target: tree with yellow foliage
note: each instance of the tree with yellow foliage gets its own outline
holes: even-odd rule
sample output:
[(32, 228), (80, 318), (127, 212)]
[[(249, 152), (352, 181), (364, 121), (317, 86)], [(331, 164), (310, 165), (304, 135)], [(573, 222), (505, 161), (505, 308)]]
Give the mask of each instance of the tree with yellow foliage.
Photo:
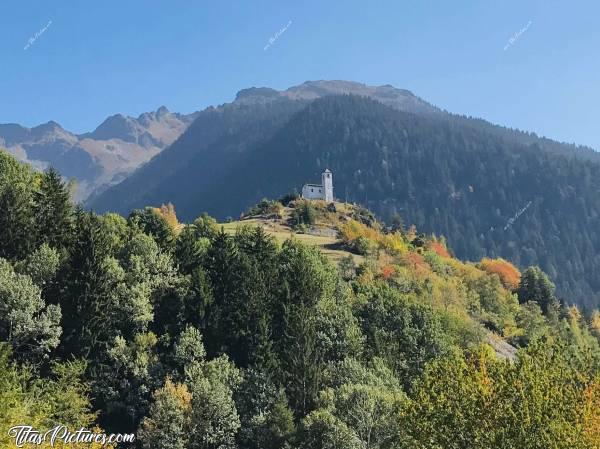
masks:
[(145, 449), (186, 449), (190, 432), (191, 418), (191, 403), (192, 397), (185, 384), (175, 384), (167, 377), (164, 387), (156, 391), (153, 396), (153, 403), (150, 409), (149, 416), (144, 419), (140, 429), (138, 435)]
[(599, 431), (600, 422), (598, 378), (593, 378), (589, 373), (590, 366), (578, 366), (573, 363), (566, 347), (539, 343), (522, 352), (514, 363), (498, 360), (490, 348), (483, 347), (473, 355), (465, 357), (458, 353), (430, 364), (414, 392), (413, 400), (404, 417), (408, 440), (407, 447), (423, 449), (454, 448), (496, 449), (501, 448), (540, 449), (598, 449), (600, 444)]
[[(16, 426), (30, 426), (36, 430), (44, 432), (63, 424), (72, 432), (85, 428), (99, 434), (104, 431), (94, 425), (96, 414), (92, 412), (91, 405), (88, 396), (89, 386), (81, 380), (86, 365), (81, 362), (69, 362), (53, 365), (51, 378), (37, 379), (29, 369), (18, 366), (10, 360), (10, 350), (6, 344), (0, 344), (0, 446), (4, 449), (15, 449), (19, 447), (10, 429)], [(98, 443), (84, 443), (68, 444), (61, 440), (57, 440), (53, 447), (47, 438), (42, 444), (25, 444), (24, 448), (53, 449), (114, 449), (114, 445), (108, 444), (103, 446)]]

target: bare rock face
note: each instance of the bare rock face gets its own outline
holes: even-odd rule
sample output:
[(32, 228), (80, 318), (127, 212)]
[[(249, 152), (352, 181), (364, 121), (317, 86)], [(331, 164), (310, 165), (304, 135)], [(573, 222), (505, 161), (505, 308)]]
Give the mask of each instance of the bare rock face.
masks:
[(390, 85), (378, 86), (369, 86), (358, 82), (335, 80), (321, 80), (319, 81), (308, 81), (300, 85), (291, 87), (286, 90), (282, 91), (264, 87), (254, 87), (241, 90), (237, 95), (234, 103), (247, 104), (264, 103), (283, 98), (294, 100), (313, 100), (330, 95), (357, 95), (371, 98), (398, 110), (422, 115), (431, 114), (442, 114), (441, 110), (405, 89), (398, 89)]
[(369, 86), (358, 82), (335, 80), (329, 81), (324, 80), (320, 81), (308, 81), (299, 86), (291, 87), (280, 94), (293, 99), (314, 99), (329, 95), (339, 95), (348, 94), (368, 97), (401, 111), (419, 114), (440, 114), (442, 111), (405, 89), (398, 89), (390, 85), (378, 86)]
[(55, 167), (67, 178), (77, 180), (77, 200), (84, 200), (96, 189), (103, 188), (120, 181), (142, 164), (146, 162), (176, 140), (187, 128), (198, 113), (188, 115), (172, 113), (163, 106), (155, 111), (141, 114), (137, 119), (119, 114), (109, 117), (91, 133), (76, 135), (64, 129), (57, 123), (52, 121), (33, 128), (28, 128), (15, 124), (0, 124), (0, 147), (4, 148), (21, 160), (29, 163), (35, 168), (41, 170), (49, 166)]
[(498, 358), (511, 361), (515, 361), (517, 356), (517, 348), (516, 348), (508, 343), (496, 334), (490, 332), (487, 337), (487, 343), (492, 347), (496, 354)]

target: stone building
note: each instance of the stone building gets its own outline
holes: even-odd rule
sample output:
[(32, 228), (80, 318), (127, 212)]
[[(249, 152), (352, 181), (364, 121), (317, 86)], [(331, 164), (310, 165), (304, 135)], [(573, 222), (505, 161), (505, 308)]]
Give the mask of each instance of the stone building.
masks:
[(318, 199), (330, 202), (334, 201), (333, 189), (332, 174), (330, 170), (326, 169), (322, 174), (322, 184), (305, 184), (302, 189), (302, 197), (305, 199)]

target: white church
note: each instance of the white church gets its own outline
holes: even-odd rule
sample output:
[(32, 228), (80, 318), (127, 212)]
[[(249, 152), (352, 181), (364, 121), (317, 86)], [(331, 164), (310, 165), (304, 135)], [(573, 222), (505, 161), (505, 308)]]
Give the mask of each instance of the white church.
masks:
[(305, 199), (317, 199), (324, 200), (328, 202), (334, 201), (333, 191), (332, 174), (330, 170), (326, 169), (322, 174), (322, 184), (305, 184), (302, 189), (302, 197)]

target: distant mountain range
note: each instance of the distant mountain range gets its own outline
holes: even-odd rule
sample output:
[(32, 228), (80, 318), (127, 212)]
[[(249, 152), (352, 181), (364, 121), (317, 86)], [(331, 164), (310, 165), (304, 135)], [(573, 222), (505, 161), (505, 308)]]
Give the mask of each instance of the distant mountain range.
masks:
[[(96, 196), (110, 186), (118, 183), (177, 140), (194, 120), (200, 116), (200, 111), (189, 114), (173, 113), (163, 106), (152, 112), (146, 112), (135, 118), (117, 114), (109, 117), (92, 132), (77, 135), (66, 130), (53, 120), (30, 129), (17, 124), (0, 124), (0, 148), (4, 148), (21, 160), (39, 169), (54, 166), (66, 177), (77, 181), (77, 200), (84, 201), (91, 195)], [(349, 81), (310, 81), (283, 91), (266, 88), (251, 88), (240, 91), (232, 103), (206, 109), (204, 116), (210, 113), (217, 114), (232, 107), (254, 107), (288, 101), (303, 104), (325, 96), (347, 94), (369, 97), (397, 110), (424, 116), (448, 117), (448, 113), (430, 104), (406, 90), (395, 88), (391, 85), (371, 86)], [(463, 117), (464, 124), (473, 125), (528, 145), (535, 143), (540, 144), (550, 151), (576, 153), (588, 158), (598, 158), (597, 154), (589, 148), (573, 146), (538, 137), (534, 134), (525, 133), (496, 126), (482, 120)]]
[(218, 218), (235, 217), (264, 197), (275, 198), (289, 192), (300, 190), (303, 183), (319, 181), (322, 169), (333, 170), (335, 195), (340, 199), (364, 204), (385, 220), (399, 213), (407, 225), (414, 224), (424, 232), (444, 235), (459, 258), (476, 260), (484, 256), (507, 258), (520, 266), (539, 265), (556, 281), (560, 295), (585, 307), (600, 304), (600, 154), (590, 148), (557, 142), (531, 133), (498, 126), (481, 119), (456, 115), (438, 108), (407, 91), (387, 85), (375, 87), (348, 81), (313, 81), (281, 91), (268, 88), (251, 88), (240, 91), (232, 102), (188, 115), (171, 113), (164, 108), (137, 117), (111, 116), (92, 133), (74, 136), (53, 122), (30, 129), (14, 125), (0, 125), (0, 146), (40, 167), (52, 164), (66, 176), (79, 179), (80, 198), (87, 198), (86, 205), (99, 212), (114, 211), (126, 215), (134, 208), (173, 202), (181, 219), (190, 221), (205, 211)]
[(93, 191), (118, 182), (142, 164), (146, 162), (176, 140), (196, 117), (198, 113), (186, 114), (171, 113), (163, 106), (153, 112), (142, 113), (138, 118), (127, 117), (120, 114), (109, 117), (92, 132), (78, 135), (69, 132), (53, 121), (32, 128), (28, 128), (15, 124), (0, 124), (0, 148), (6, 148), (10, 153), (40, 169), (52, 165), (66, 177), (77, 180), (77, 198), (83, 200)]

